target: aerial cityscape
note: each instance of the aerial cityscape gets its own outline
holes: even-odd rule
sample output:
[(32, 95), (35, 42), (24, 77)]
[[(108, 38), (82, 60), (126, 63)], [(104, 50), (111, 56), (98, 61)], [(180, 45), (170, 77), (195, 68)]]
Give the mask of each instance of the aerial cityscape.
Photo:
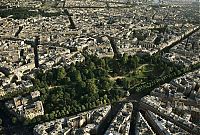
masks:
[(0, 0), (0, 135), (200, 135), (200, 0)]

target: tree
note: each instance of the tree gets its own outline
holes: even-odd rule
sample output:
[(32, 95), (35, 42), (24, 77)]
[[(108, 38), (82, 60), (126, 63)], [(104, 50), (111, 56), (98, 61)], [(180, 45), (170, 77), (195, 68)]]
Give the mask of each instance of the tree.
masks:
[(62, 79), (62, 83), (65, 84), (71, 82), (71, 81), (70, 77), (65, 77), (67, 78)]
[(106, 100), (103, 100), (103, 104), (106, 105), (107, 104)]
[(88, 93), (88, 94), (93, 95), (95, 93), (97, 93), (97, 89), (98, 90), (96, 85), (94, 79), (90, 79), (86, 81), (86, 89)]
[(83, 74), (87, 75), (89, 71), (87, 70), (89, 69), (84, 69), (82, 70)]
[(122, 79), (118, 78), (116, 80), (116, 84), (120, 86), (124, 85), (123, 84), (122, 81), (123, 83)]
[(63, 79), (66, 75), (65, 69), (62, 67), (63, 68), (58, 68), (57, 71), (57, 79), (59, 80)]
[(94, 102), (92, 102), (92, 108), (95, 108), (96, 107), (96, 103)]
[(82, 81), (81, 74), (79, 70), (76, 70), (72, 72), (71, 75), (71, 80), (73, 81), (77, 81), (78, 82)]
[(36, 85), (36, 87), (40, 85), (40, 80), (38, 79), (33, 79), (32, 81), (34, 85), (35, 87)]
[(96, 68), (95, 64), (93, 63), (95, 62), (90, 62), (88, 66), (88, 68), (92, 70)]
[(40, 81), (43, 80), (44, 75), (43, 70), (40, 70), (36, 72), (35, 75), (37, 77), (34, 77), (40, 80)]
[(78, 82), (77, 82), (76, 86), (77, 88), (76, 89), (78, 90), (78, 94), (81, 94), (79, 95), (84, 94), (85, 90), (86, 84), (84, 81), (80, 81)]
[(114, 82), (107, 78), (104, 77), (100, 79), (99, 84), (101, 89), (108, 90), (111, 88)]
[(51, 84), (53, 81), (53, 74), (50, 70), (47, 74), (46, 79), (47, 82)]
[(41, 119), (42, 121), (41, 116), (37, 116), (36, 118), (35, 116), (37, 123), (41, 123)]
[(32, 124), (35, 124), (36, 122), (36, 118), (34, 117), (31, 121)]
[(104, 59), (100, 59), (100, 66), (103, 68), (105, 68), (106, 64)]
[(83, 112), (84, 110), (85, 112), (86, 108), (83, 104), (81, 107)]
[(107, 70), (106, 70), (102, 68), (97, 68), (97, 70), (96, 68), (94, 72), (97, 77), (103, 77), (108, 75), (108, 74)]
[(130, 80), (129, 80), (125, 78), (123, 80), (123, 87), (126, 89), (130, 88)]
[(87, 78), (89, 79), (93, 79), (94, 77), (94, 73), (90, 70), (88, 70)]
[(16, 124), (17, 120), (17, 118), (16, 117), (12, 117), (12, 123), (15, 124)]
[(116, 59), (114, 62), (113, 60), (113, 72), (116, 73), (120, 73), (121, 69), (120, 64)]
[(137, 68), (139, 64), (140, 60), (138, 56), (134, 55), (133, 58), (135, 62), (135, 67)]
[(124, 53), (122, 59), (122, 65), (125, 65), (127, 63), (128, 59), (128, 54), (126, 53)]
[(74, 64), (73, 62), (70, 66), (69, 72), (73, 72), (77, 69), (76, 68)]
[(92, 109), (93, 107), (91, 101), (89, 104), (89, 109)]
[(52, 120), (55, 118), (55, 114), (53, 113), (54, 112), (50, 113), (49, 117), (51, 121)]
[(79, 70), (78, 69), (75, 73), (75, 80), (79, 82), (82, 81), (81, 75)]
[(131, 56), (130, 56), (128, 60), (128, 64), (129, 70), (135, 70), (137, 66), (137, 62), (136, 59)]
[(23, 123), (24, 126), (30, 125), (28, 124), (32, 121), (29, 119), (25, 119)]
[(50, 120), (49, 115), (50, 114), (45, 114), (44, 117), (45, 121), (49, 121)]

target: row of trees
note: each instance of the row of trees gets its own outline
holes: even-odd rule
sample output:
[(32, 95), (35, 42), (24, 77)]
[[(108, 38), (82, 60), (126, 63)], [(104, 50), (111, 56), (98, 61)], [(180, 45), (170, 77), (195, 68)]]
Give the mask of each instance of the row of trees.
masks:
[(11, 8), (3, 10), (0, 12), (0, 16), (3, 17), (7, 17), (11, 15), (13, 15), (13, 18), (16, 19), (25, 19), (31, 16), (36, 16), (38, 13), (37, 12), (29, 11), (29, 9), (20, 7), (16, 8)]
[(7, 91), (6, 95), (2, 96), (0, 96), (0, 100), (10, 100), (14, 97), (15, 97), (19, 95), (23, 95), (31, 92), (37, 90), (39, 90), (39, 87), (32, 87), (28, 88), (20, 88), (14, 91), (8, 92)]
[(60, 109), (57, 110), (55, 109), (49, 113), (45, 113), (45, 115), (39, 116), (36, 117), (31, 120), (27, 119), (25, 120), (23, 124), (26, 125), (34, 125), (40, 123), (44, 123), (44, 122), (60, 118), (69, 116), (74, 115), (81, 112), (96, 108), (96, 107), (109, 104), (112, 102), (115, 102), (119, 100), (119, 99), (118, 95), (116, 98), (114, 98), (111, 100), (107, 98), (103, 97), (93, 102), (91, 102), (79, 105), (79, 106), (74, 105), (70, 106), (66, 106), (62, 107), (61, 111)]
[(146, 82), (136, 85), (135, 86), (131, 88), (131, 93), (137, 92), (142, 93), (145, 95), (146, 94), (147, 94), (153, 90), (153, 88), (157, 87), (162, 84), (168, 82), (169, 82), (173, 79), (182, 75), (193, 70), (200, 68), (200, 64), (199, 63), (195, 65), (194, 65), (191, 67), (187, 67), (175, 66), (174, 64), (170, 63), (168, 63), (168, 67), (164, 67), (166, 68), (165, 72), (166, 71), (165, 75), (161, 77), (151, 80), (147, 82)]
[(16, 7), (13, 8), (10, 8), (2, 10), (1, 9), (0, 16), (0, 17), (4, 18), (5, 17), (9, 17), (7, 16), (13, 15), (13, 17), (11, 18), (18, 19), (25, 19), (30, 17), (34, 17), (38, 15), (45, 16), (45, 17), (58, 16), (62, 14), (60, 12), (52, 13), (48, 13), (44, 11), (41, 10), (37, 11), (32, 10), (31, 12), (29, 8), (21, 7), (14, 8)]

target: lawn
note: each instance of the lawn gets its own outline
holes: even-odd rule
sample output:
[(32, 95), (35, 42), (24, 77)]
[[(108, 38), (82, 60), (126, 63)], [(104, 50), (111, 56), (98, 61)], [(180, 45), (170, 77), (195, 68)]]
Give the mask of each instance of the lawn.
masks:
[(130, 84), (134, 84), (132, 83), (136, 84), (146, 81), (152, 78), (159, 77), (163, 72), (164, 71), (160, 71), (159, 68), (158, 68), (153, 64), (144, 64), (140, 66), (133, 72), (131, 72), (125, 75), (126, 79), (127, 79), (131, 82), (133, 82)]

